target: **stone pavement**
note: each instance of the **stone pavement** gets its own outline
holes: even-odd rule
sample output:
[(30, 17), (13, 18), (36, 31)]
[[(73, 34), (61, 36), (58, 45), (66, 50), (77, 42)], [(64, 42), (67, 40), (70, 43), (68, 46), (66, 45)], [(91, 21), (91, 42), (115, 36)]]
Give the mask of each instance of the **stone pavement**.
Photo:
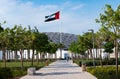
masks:
[(98, 79), (89, 73), (84, 71), (82, 71), (81, 67), (80, 67), (74, 63), (71, 62), (73, 61), (68, 61), (68, 62), (65, 60), (56, 60), (58, 61), (54, 62), (48, 66), (45, 67), (40, 69), (41, 70), (36, 71), (36, 74), (34, 75), (27, 75), (20, 78), (21, 79)]

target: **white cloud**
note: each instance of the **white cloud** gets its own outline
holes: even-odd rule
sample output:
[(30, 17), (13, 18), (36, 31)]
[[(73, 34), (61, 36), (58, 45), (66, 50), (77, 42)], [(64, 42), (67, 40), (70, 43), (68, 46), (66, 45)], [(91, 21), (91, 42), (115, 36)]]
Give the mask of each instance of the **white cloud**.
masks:
[(18, 2), (15, 0), (1, 0), (0, 8), (1, 6), (0, 12), (0, 16), (1, 16), (0, 20), (3, 21), (1, 20), (6, 20), (8, 24), (12, 26), (12, 25), (16, 24), (29, 25), (37, 25), (37, 24), (39, 25), (43, 19), (46, 13), (47, 14), (49, 11), (49, 9), (55, 10), (57, 6), (52, 5), (48, 5), (42, 6), (44, 5), (38, 6), (33, 6), (35, 5), (31, 2), (24, 3), (20, 2)]
[[(50, 5), (52, 4), (35, 6), (35, 4), (31, 2), (26, 2), (26, 3), (15, 0), (1, 0), (0, 5), (0, 22), (3, 22), (5, 20), (7, 21), (7, 25), (6, 23), (5, 27), (12, 27), (16, 24), (23, 24), (21, 25), (26, 26), (30, 25), (33, 26), (37, 26), (37, 27), (40, 31), (41, 32), (45, 32), (49, 31), (48, 32), (52, 31), (55, 32), (59, 32), (61, 27), (62, 32), (74, 33), (77, 34), (82, 33), (82, 31), (83, 31), (91, 25), (94, 25), (92, 20), (85, 20), (87, 19), (83, 16), (80, 16), (79, 13), (72, 11), (75, 10), (82, 9), (84, 5), (82, 4), (73, 4), (70, 2), (66, 2), (62, 4), (58, 5)], [(44, 16), (51, 14), (59, 10), (60, 10), (61, 14), (60, 12), (60, 20), (54, 21), (47, 23), (44, 22)]]
[(85, 5), (83, 4), (79, 5), (77, 5), (72, 8), (72, 10), (79, 10), (80, 9)]

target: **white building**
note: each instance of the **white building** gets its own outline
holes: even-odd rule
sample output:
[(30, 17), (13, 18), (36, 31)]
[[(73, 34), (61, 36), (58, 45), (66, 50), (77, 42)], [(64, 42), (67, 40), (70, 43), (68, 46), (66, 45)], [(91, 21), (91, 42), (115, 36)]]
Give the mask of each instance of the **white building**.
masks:
[[(62, 50), (62, 58), (64, 58), (68, 57), (72, 58), (73, 55), (75, 57), (76, 54), (72, 54), (70, 51), (66, 50)], [(61, 54), (60, 55), (60, 50), (59, 48), (56, 52), (56, 54), (53, 54), (49, 55), (48, 52), (45, 56), (45, 58), (56, 58), (54, 57), (59, 58), (60, 58)], [(101, 54), (102, 58), (110, 57), (111, 58), (115, 58), (115, 53), (114, 52), (110, 54), (108, 53), (104, 53), (104, 49), (101, 49), (102, 53)], [(15, 59), (15, 53), (13, 52), (6, 52), (6, 59)], [(95, 52), (91, 54), (95, 57), (93, 58), (99, 58), (100, 56), (100, 49), (95, 50), (97, 49), (92, 50), (92, 52)], [(22, 57), (25, 59), (28, 59), (28, 51), (26, 50), (25, 49)], [(17, 55), (18, 59), (22, 58), (21, 57), (20, 53), (18, 50)], [(32, 50), (30, 50), (30, 58), (32, 58)], [(2, 59), (2, 53), (0, 50), (0, 59)], [(37, 55), (36, 54), (36, 50), (35, 53), (34, 57), (36, 60)], [(41, 56), (40, 52), (38, 55), (39, 59)], [(81, 57), (81, 55), (79, 54), (77, 54), (77, 57)], [(120, 58), (120, 53), (118, 53), (118, 54)], [(89, 56), (90, 58), (90, 53)], [(86, 53), (87, 53), (87, 52), (86, 51)]]

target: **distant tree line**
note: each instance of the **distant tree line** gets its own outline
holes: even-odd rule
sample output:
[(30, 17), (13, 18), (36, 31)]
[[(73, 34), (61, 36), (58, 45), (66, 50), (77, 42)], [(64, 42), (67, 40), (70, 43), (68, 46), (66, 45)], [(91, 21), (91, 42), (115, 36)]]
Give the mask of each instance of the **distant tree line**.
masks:
[[(45, 58), (45, 54), (47, 53), (51, 54), (55, 54), (55, 53), (57, 50), (61, 45), (62, 44), (56, 44), (49, 40), (46, 34), (42, 33), (41, 34), (35, 26), (32, 30), (30, 26), (27, 27), (29, 28), (24, 27), (21, 25), (16, 25), (12, 28), (4, 28), (1, 26), (7, 22), (5, 21), (2, 23), (0, 23), (0, 48), (2, 51), (2, 58), (4, 63), (4, 67), (6, 67), (6, 54), (14, 51), (15, 59), (16, 61), (18, 57), (17, 56), (17, 52), (19, 51), (20, 53), (21, 67), (25, 66), (23, 64), (23, 54), (24, 50), (27, 50), (28, 59), (30, 59), (30, 50), (32, 50), (32, 55), (31, 64), (33, 67), (34, 56), (37, 55), (38, 65), (39, 63), (39, 59), (38, 55), (40, 52), (41, 56), (41, 59), (44, 59)], [(35, 52), (36, 50), (36, 54)]]

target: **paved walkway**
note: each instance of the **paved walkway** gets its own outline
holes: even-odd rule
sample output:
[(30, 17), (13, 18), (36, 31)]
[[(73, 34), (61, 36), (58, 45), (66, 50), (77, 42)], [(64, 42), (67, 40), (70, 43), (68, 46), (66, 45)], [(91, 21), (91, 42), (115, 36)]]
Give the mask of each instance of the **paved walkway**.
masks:
[(97, 79), (97, 78), (87, 72), (83, 71), (85, 72), (82, 71), (81, 67), (80, 67), (74, 63), (71, 62), (73, 61), (68, 61), (68, 62), (65, 60), (59, 60), (55, 62), (54, 62), (48, 66), (45, 67), (40, 69), (41, 70), (36, 71), (36, 74), (34, 75), (27, 75), (20, 78), (21, 79)]

